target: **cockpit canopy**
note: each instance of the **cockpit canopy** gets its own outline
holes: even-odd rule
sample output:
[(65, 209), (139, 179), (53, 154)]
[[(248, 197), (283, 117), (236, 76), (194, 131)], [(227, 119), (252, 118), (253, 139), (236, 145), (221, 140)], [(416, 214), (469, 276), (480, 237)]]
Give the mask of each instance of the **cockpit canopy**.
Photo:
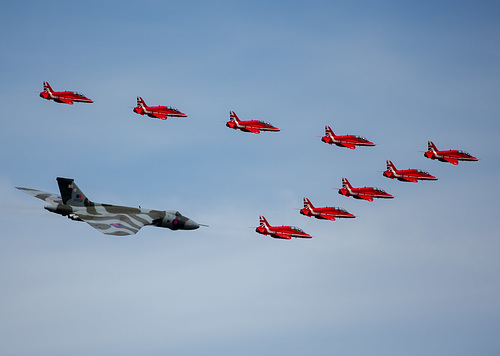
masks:
[(83, 94), (79, 92), (75, 92), (77, 91), (71, 93), (74, 93), (72, 94), (82, 97), (86, 98), (84, 97), (87, 97)]
[(467, 152), (462, 150), (459, 150), (458, 153), (468, 156), (470, 156), (472, 155)]
[(269, 122), (261, 121), (258, 122), (260, 123), (268, 126), (272, 126)]
[(180, 112), (178, 109), (170, 106), (167, 106), (167, 109), (177, 112)]
[(290, 226), (290, 228), (299, 232), (303, 233), (305, 232), (301, 229), (295, 226)]

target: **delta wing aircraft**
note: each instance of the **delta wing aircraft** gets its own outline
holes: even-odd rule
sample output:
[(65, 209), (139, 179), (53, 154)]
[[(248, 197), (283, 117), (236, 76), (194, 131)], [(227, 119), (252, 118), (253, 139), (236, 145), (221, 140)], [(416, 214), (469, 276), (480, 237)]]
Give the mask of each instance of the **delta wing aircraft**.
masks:
[(235, 130), (239, 129), (240, 130), (245, 132), (249, 132), (253, 133), (258, 134), (262, 131), (268, 131), (277, 132), (281, 130), (267, 122), (255, 120), (251, 120), (245, 121), (239, 120), (238, 116), (233, 112), (235, 111), (230, 111), (230, 121), (226, 122), (226, 126)]
[(442, 162), (448, 162), (454, 165), (458, 165), (458, 161), (478, 161), (478, 159), (470, 154), (464, 151), (460, 150), (444, 150), (442, 151), (438, 150), (432, 141), (428, 141), (428, 151), (424, 152), (424, 156), (430, 159), (434, 160), (436, 159)]
[(338, 193), (347, 197), (351, 196), (356, 199), (363, 199), (372, 202), (374, 198), (394, 198), (393, 196), (382, 189), (373, 187), (369, 187), (353, 188), (349, 181), (345, 178), (342, 178), (342, 188), (338, 190)]
[(86, 222), (91, 226), (104, 234), (122, 236), (136, 234), (143, 226), (150, 225), (168, 228), (172, 230), (190, 230), (197, 229), (200, 225), (176, 211), (163, 211), (95, 203), (89, 200), (78, 187), (73, 179), (57, 177), (57, 180), (61, 195), (54, 194), (27, 188), (15, 187), (24, 192), (48, 203), (44, 208), (49, 211), (69, 218), (73, 220)]
[(397, 170), (393, 163), (389, 160), (387, 160), (387, 170), (383, 172), (383, 176), (393, 179), (395, 178), (400, 181), (411, 182), (416, 183), (420, 180), (437, 180), (437, 178), (429, 173), (425, 171), (418, 169), (413, 169)]
[(82, 94), (77, 92), (67, 91), (56, 92), (52, 90), (52, 89), (48, 82), (44, 81), (43, 86), (44, 90), (40, 93), (40, 97), (41, 97), (47, 100), (52, 100), (59, 103), (63, 103), (73, 105), (74, 102), (93, 103), (93, 101)]
[(166, 120), (168, 116), (173, 117), (187, 117), (187, 115), (181, 112), (177, 109), (169, 106), (147, 106), (142, 97), (137, 97), (137, 106), (132, 110), (136, 113), (142, 115), (146, 115), (152, 118), (157, 118), (162, 120)]
[(298, 238), (311, 238), (312, 236), (306, 233), (301, 229), (297, 227), (291, 226), (271, 226), (267, 221), (264, 216), (260, 216), (260, 225), (256, 228), (256, 232), (265, 235), (269, 235), (274, 238), (289, 239), (293, 237)]
[(340, 135), (338, 136), (334, 134), (330, 126), (325, 126), (325, 135), (321, 139), (322, 141), (331, 145), (334, 144), (340, 147), (346, 147), (350, 149), (354, 149), (358, 146), (375, 146), (375, 144), (367, 139), (363, 137), (356, 135)]
[(317, 219), (324, 219), (332, 221), (335, 221), (336, 218), (355, 218), (355, 216), (344, 209), (339, 207), (316, 207), (312, 204), (308, 198), (304, 198), (304, 208), (300, 210), (300, 214), (310, 217), (314, 216)]

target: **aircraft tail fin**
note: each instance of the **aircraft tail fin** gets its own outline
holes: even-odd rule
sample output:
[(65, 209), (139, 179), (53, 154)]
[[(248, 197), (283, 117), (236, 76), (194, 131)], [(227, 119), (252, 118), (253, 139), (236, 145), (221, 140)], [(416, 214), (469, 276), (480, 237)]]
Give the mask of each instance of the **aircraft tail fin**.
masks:
[(58, 177), (57, 180), (59, 187), (63, 204), (67, 205), (76, 206), (87, 206), (90, 201), (89, 200), (76, 184), (73, 179), (65, 178)]
[(234, 111), (230, 111), (230, 121), (234, 121), (238, 122), (240, 121), (238, 117), (235, 113)]
[(46, 91), (50, 93), (50, 92), (54, 92), (53, 91), (51, 87), (47, 81), (44, 81), (43, 83), (43, 87), (44, 91)]
[(304, 198), (304, 208), (308, 208), (310, 209), (314, 208), (313, 204), (311, 202), (308, 198)]
[(396, 168), (392, 162), (393, 161), (387, 160), (386, 162), (387, 166), (387, 170), (396, 171)]
[(347, 179), (348, 178), (342, 178), (342, 188), (346, 188), (346, 189), (350, 190), (352, 189), (352, 185), (350, 183)]
[(333, 138), (335, 136), (333, 131), (330, 126), (325, 126), (325, 135), (327, 136), (331, 136)]
[(428, 149), (429, 151), (436, 152), (437, 150), (436, 146), (435, 145), (432, 141), (428, 141)]
[(142, 107), (146, 107), (145, 101), (142, 99), (143, 98), (138, 96), (137, 99), (137, 106)]
[(264, 225), (265, 227), (269, 227), (270, 226), (268, 222), (264, 216), (260, 216), (259, 221), (259, 222), (261, 226)]

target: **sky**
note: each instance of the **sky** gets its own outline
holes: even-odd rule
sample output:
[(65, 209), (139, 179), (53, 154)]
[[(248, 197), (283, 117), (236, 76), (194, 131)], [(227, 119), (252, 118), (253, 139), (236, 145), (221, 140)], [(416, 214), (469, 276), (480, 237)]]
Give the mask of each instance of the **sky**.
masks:
[[(187, 355), (388, 355), (499, 355), (500, 311), (498, 205), (500, 194), (499, 114), (500, 62), (498, 3), (493, 1), (145, 1), (89, 1), (84, 2), (32, 1), (4, 3), (0, 15), (0, 62), (2, 111), (0, 137), (0, 355)], [(162, 210), (175, 210), (207, 226), (189, 232), (147, 227), (127, 238), (108, 237), (87, 225), (45, 211), (43, 202), (15, 189), (19, 186), (58, 193), (56, 177), (72, 177), (92, 201)], [(336, 194), (344, 176), (355, 186), (378, 186), (395, 195), (395, 199), (364, 202)], [(388, 158), (399, 168), (421, 168), (440, 178), (437, 182), (402, 183), (381, 176)], [(321, 221), (298, 214), (305, 196), (318, 206), (339, 206), (356, 215), (356, 219)], [(279, 240), (254, 232), (261, 214), (273, 225), (296, 225), (314, 237), (310, 239)], [(455, 166), (422, 157), (430, 139), (441, 149), (463, 149), (481, 159)], [(338, 134), (361, 134), (377, 144), (373, 148), (344, 149), (320, 142), (326, 124)], [(248, 134), (224, 127), (231, 109), (242, 119), (266, 120), (281, 129), (279, 133)], [(156, 120), (131, 112), (139, 95), (150, 105), (174, 105), (189, 117)], [(80, 91), (96, 103), (64, 105), (39, 98), (45, 80), (56, 90)]]

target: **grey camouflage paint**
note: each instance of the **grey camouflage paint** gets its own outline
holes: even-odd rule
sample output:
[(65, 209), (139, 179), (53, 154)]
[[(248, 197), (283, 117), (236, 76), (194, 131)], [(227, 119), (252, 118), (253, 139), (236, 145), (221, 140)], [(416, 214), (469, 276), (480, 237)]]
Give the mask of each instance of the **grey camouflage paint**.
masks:
[(174, 230), (190, 230), (197, 229), (200, 225), (176, 211), (165, 211), (119, 206), (107, 204), (94, 203), (87, 198), (74, 182), (74, 179), (62, 178), (57, 178), (61, 194), (60, 196), (53, 194), (33, 189), (17, 187), (16, 188), (26, 193), (51, 204), (44, 207), (48, 211), (65, 216), (73, 220), (85, 222), (91, 226), (105, 234), (110, 235), (123, 236), (136, 234), (143, 226), (151, 225), (159, 227), (165, 227)]

